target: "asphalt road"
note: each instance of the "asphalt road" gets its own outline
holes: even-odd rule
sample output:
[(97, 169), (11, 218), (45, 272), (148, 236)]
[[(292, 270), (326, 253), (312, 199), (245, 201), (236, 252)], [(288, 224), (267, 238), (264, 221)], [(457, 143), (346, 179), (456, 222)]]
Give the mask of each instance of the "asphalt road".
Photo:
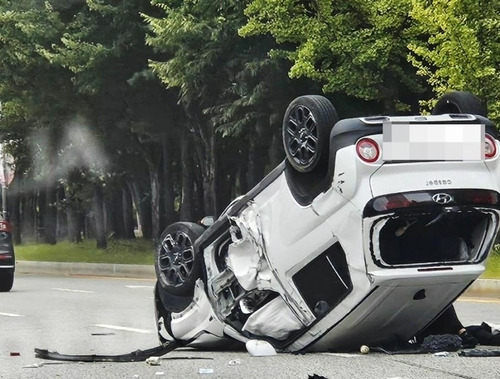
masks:
[[(270, 357), (252, 357), (246, 352), (216, 352), (185, 349), (175, 351), (164, 356), (160, 366), (150, 366), (143, 362), (127, 363), (63, 363), (36, 359), (32, 350), (36, 347), (69, 354), (119, 354), (152, 347), (157, 345), (155, 330), (152, 292), (154, 281), (146, 280), (28, 275), (17, 275), (13, 290), (8, 293), (0, 293), (0, 378), (207, 378), (308, 378), (314, 375), (330, 378), (500, 378), (500, 358), (463, 358), (454, 353), (447, 357), (438, 357), (431, 354), (419, 355), (386, 355), (381, 353), (359, 354), (340, 354), (320, 353), (301, 355), (280, 354)], [(485, 320), (500, 325), (500, 298), (462, 298), (456, 304), (457, 312), (465, 325), (478, 324)], [(208, 369), (209, 373), (200, 374), (199, 369)], [(26, 367), (41, 363), (40, 367)]]

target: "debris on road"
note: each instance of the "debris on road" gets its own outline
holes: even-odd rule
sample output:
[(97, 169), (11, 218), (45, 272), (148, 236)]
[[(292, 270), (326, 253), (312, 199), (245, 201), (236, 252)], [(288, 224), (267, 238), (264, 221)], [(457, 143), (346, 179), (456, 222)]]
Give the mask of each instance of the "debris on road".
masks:
[(210, 368), (200, 368), (198, 371), (199, 374), (212, 374), (214, 373), (214, 369)]
[(439, 357), (450, 357), (451, 355), (451, 353), (446, 351), (440, 351), (442, 352), (437, 352), (433, 354), (434, 356)]
[(363, 354), (368, 354), (370, 352), (370, 348), (366, 345), (362, 345), (360, 348), (360, 352)]
[(474, 350), (464, 351), (459, 352), (459, 356), (468, 357), (500, 357), (500, 350), (490, 350), (476, 349), (472, 349)]
[(39, 362), (41, 363), (36, 363), (28, 365), (23, 366), (23, 368), (39, 368), (44, 366), (46, 364), (43, 362)]
[(97, 354), (87, 355), (61, 354), (57, 352), (53, 352), (43, 349), (35, 348), (35, 358), (64, 361), (89, 362), (131, 362), (144, 361), (152, 356), (161, 356), (176, 349), (180, 345), (175, 341), (170, 341), (154, 348), (143, 350), (137, 350), (130, 353), (118, 355), (95, 355)]
[(160, 357), (155, 356), (147, 358), (145, 362), (149, 365), (156, 366), (162, 365), (161, 364)]
[(250, 340), (246, 342), (246, 348), (249, 353), (253, 356), (269, 356), (276, 355), (277, 353), (273, 346), (268, 342), (267, 341), (259, 340)]

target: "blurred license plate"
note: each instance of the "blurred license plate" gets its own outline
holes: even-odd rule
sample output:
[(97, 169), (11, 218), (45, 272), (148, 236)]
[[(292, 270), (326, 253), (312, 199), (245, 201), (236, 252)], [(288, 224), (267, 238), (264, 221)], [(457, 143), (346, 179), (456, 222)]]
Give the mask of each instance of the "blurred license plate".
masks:
[(383, 123), (383, 159), (388, 161), (393, 160), (448, 160), (471, 161), (484, 160), (485, 138), (485, 129), (484, 124), (416, 124), (389, 122)]

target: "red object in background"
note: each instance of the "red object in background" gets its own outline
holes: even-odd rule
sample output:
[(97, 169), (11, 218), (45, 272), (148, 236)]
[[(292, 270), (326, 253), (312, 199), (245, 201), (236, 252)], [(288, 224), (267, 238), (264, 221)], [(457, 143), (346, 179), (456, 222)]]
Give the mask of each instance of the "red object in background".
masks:
[(12, 230), (12, 225), (7, 221), (0, 221), (0, 231), (9, 232), (13, 231)]

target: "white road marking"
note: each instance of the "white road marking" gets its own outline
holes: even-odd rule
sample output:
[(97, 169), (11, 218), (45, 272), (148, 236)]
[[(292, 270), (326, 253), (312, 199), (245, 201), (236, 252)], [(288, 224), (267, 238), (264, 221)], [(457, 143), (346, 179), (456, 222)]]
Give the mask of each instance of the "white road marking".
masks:
[(126, 285), (125, 287), (133, 289), (154, 289), (154, 286), (142, 285)]
[(125, 327), (121, 326), (104, 324), (96, 324), (98, 325), (93, 325), (97, 327), (111, 329), (116, 330), (120, 330), (133, 332), (147, 334), (151, 334), (155, 332), (151, 330), (140, 329)]
[(13, 317), (24, 317), (24, 315), (10, 313), (6, 313), (0, 312), (0, 316)]
[(85, 293), (94, 293), (94, 291), (80, 290), (71, 289), (59, 288), (52, 288), (52, 290), (68, 292)]

